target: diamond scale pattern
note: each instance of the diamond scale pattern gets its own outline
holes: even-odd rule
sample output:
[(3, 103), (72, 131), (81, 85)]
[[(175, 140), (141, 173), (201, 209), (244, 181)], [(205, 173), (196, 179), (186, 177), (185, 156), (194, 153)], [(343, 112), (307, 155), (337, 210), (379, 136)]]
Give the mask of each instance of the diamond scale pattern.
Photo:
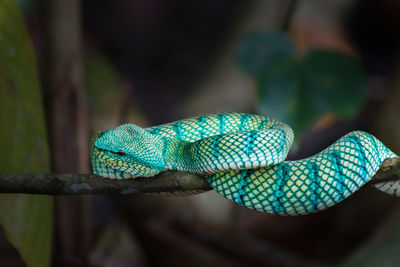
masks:
[(242, 169), (257, 168), (277, 163), (283, 161), (289, 151), (293, 138), (293, 132), (288, 126), (282, 123), (266, 117), (247, 114), (234, 113), (224, 114), (210, 115), (187, 119), (145, 129), (151, 133), (162, 136), (169, 139), (164, 153), (167, 158), (166, 162), (169, 169), (183, 170), (196, 173), (212, 173), (236, 169)]
[[(217, 192), (241, 205), (260, 211), (282, 215), (297, 215), (310, 213), (325, 209), (341, 201), (356, 191), (374, 175), (381, 164), (387, 158), (397, 156), (384, 146), (373, 136), (363, 132), (352, 132), (338, 140), (333, 145), (322, 152), (310, 158), (296, 161), (288, 161), (272, 166), (258, 169), (248, 173), (246, 177), (241, 176), (242, 171), (233, 171), (211, 175), (207, 177), (208, 182)], [(230, 180), (234, 181), (233, 185), (227, 188), (223, 185)], [(372, 143), (376, 143), (380, 146), (377, 150), (378, 154), (374, 153), (375, 149)], [(386, 191), (395, 186), (391, 184), (385, 186)], [(241, 184), (240, 179), (244, 179)]]
[[(347, 134), (322, 152), (303, 160), (282, 162), (290, 148), (293, 138), (293, 131), (286, 125), (267, 117), (236, 113), (229, 113), (197, 117), (170, 123), (145, 129), (146, 132), (160, 139), (165, 166), (164, 170), (174, 169), (203, 174), (208, 174), (206, 178), (210, 185), (221, 195), (239, 204), (255, 210), (281, 215), (298, 215), (320, 211), (342, 201), (371, 179), (385, 159), (398, 157), (372, 135), (359, 131)], [(132, 177), (131, 170), (135, 169), (136, 174), (146, 176), (161, 171), (148, 165), (141, 165), (129, 159), (123, 161), (112, 158), (112, 154), (100, 153), (97, 148), (92, 146), (91, 155), (94, 172), (105, 177), (121, 179)], [(375, 186), (380, 190), (395, 195), (400, 195), (400, 181), (382, 183)], [(152, 156), (147, 153), (146, 157)]]

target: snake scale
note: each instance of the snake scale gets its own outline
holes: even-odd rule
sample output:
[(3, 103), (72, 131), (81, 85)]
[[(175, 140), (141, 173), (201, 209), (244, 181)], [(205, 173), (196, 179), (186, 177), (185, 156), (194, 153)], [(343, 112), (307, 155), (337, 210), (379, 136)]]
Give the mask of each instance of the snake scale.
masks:
[[(295, 215), (306, 214), (323, 210), (341, 201), (353, 193), (370, 180), (385, 159), (398, 157), (375, 137), (365, 132), (357, 131), (349, 133), (321, 152), (308, 158), (294, 161), (284, 161), (293, 141), (293, 131), (285, 124), (265, 116), (237, 113), (222, 113), (191, 118), (144, 129), (133, 124), (124, 124), (112, 130), (102, 132), (97, 135), (91, 149), (91, 159), (94, 173), (103, 177), (122, 179), (143, 176), (153, 176), (162, 171), (177, 170), (206, 175), (206, 180), (219, 194), (239, 204), (255, 210), (281, 215)], [(400, 195), (397, 191), (400, 182), (385, 182), (375, 185), (377, 189), (395, 195)]]

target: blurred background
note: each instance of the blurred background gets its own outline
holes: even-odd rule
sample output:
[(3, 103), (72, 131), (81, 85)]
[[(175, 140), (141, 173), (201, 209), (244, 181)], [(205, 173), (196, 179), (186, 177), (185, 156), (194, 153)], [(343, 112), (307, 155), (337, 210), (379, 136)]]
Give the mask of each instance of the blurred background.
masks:
[[(146, 127), (198, 115), (221, 112), (240, 112), (265, 114), (288, 123), (295, 130), (296, 140), (288, 158), (295, 159), (307, 157), (320, 151), (348, 132), (362, 129), (374, 134), (396, 153), (400, 154), (400, 61), (399, 52), (400, 30), (400, 2), (385, 0), (337, 0), (331, 1), (307, 0), (193, 1), (171, 0), (17, 0), (6, 0), (0, 7), (0, 87), (3, 106), (0, 122), (18, 127), (6, 118), (25, 119), (24, 129), (9, 138), (17, 143), (38, 132), (40, 137), (32, 142), (38, 150), (20, 158), (38, 167), (38, 172), (89, 173), (88, 148), (90, 137), (95, 131), (113, 128), (122, 123), (133, 123)], [(0, 266), (146, 266), (321, 266), (338, 265), (361, 266), (395, 266), (400, 264), (400, 207), (397, 199), (366, 186), (340, 204), (320, 213), (298, 217), (279, 217), (257, 212), (235, 205), (212, 191), (193, 196), (172, 198), (151, 195), (47, 197), (38, 199), (22, 196), (2, 196), (0, 212), (3, 229), (0, 239)], [(33, 89), (30, 82), (21, 83), (23, 68), (31, 66), (32, 77), (38, 74), (39, 81)], [(37, 93), (17, 94), (24, 85)], [(33, 170), (16, 164), (14, 172)], [(37, 151), (44, 154), (36, 162)], [(16, 146), (7, 148), (15, 154)], [(28, 117), (40, 118), (37, 123)]]

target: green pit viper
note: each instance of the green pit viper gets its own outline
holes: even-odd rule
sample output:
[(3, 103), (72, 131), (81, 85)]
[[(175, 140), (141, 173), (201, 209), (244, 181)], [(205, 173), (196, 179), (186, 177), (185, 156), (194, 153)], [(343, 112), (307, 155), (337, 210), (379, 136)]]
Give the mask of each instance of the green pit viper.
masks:
[[(353, 193), (370, 180), (385, 159), (398, 157), (375, 137), (365, 132), (357, 131), (349, 133), (321, 152), (309, 158), (293, 161), (284, 161), (293, 141), (293, 130), (285, 124), (265, 116), (237, 113), (226, 113), (195, 117), (144, 129), (133, 124), (125, 124), (114, 129), (97, 134), (91, 148), (91, 160), (94, 173), (105, 178), (122, 179), (153, 176), (165, 170), (176, 170), (205, 175), (208, 182), (219, 194), (239, 204), (255, 210), (281, 215), (295, 215), (306, 214), (323, 210), (341, 201)], [(400, 195), (397, 191), (400, 182), (384, 182), (374, 185), (377, 189), (393, 195)]]

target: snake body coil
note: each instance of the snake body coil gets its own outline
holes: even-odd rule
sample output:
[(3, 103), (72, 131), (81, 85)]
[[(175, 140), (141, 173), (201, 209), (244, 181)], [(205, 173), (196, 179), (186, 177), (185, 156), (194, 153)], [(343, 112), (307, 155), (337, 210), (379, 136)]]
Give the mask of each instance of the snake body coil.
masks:
[[(309, 158), (295, 161), (283, 161), (286, 157), (293, 140), (293, 133), (290, 127), (283, 123), (264, 116), (236, 113), (227, 113), (192, 118), (144, 129), (132, 124), (121, 125), (115, 129), (99, 134), (91, 149), (91, 158), (94, 173), (103, 177), (121, 179), (142, 176), (153, 176), (162, 171), (169, 170), (178, 170), (207, 175), (206, 180), (219, 194), (239, 204), (255, 210), (282, 215), (295, 215), (311, 213), (325, 209), (341, 201), (350, 195), (371, 179), (385, 159), (398, 157), (371, 134), (359, 131), (351, 132), (338, 140), (325, 150)], [(387, 182), (376, 185), (379, 190), (396, 195), (400, 183)]]

